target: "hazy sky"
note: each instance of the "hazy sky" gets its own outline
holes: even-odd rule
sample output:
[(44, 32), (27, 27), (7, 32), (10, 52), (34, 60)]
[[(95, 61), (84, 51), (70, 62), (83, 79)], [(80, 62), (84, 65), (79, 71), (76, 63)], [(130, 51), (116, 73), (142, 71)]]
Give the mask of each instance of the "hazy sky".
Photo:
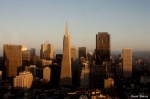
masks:
[(3, 44), (19, 44), (27, 46), (28, 49), (33, 48), (37, 48), (37, 54), (39, 54), (40, 45), (46, 42), (46, 38), (49, 39), (49, 43), (54, 44), (55, 50), (62, 49), (63, 47), (63, 36), (65, 33), (65, 25), (67, 19), (68, 23), (69, 33), (71, 37), (71, 45), (77, 47), (84, 46), (88, 49), (95, 49), (96, 37), (97, 32), (108, 32), (111, 36), (111, 51), (118, 51), (123, 50), (121, 49), (125, 47), (129, 47), (135, 50), (150, 50), (150, 0), (0, 0), (0, 55), (2, 55), (3, 49)]

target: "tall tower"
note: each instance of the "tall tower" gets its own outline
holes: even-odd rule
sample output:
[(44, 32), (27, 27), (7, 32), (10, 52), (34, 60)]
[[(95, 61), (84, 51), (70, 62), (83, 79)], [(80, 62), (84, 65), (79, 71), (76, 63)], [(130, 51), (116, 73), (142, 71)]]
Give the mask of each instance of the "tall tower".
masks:
[(103, 61), (106, 61), (110, 59), (110, 34), (107, 33), (109, 32), (98, 32), (98, 34), (96, 34), (96, 64), (102, 64)]
[(85, 62), (86, 58), (86, 47), (79, 47), (78, 52), (79, 63), (82, 64), (80, 63)]
[(40, 55), (41, 53), (41, 58), (44, 59), (53, 59), (54, 57), (54, 48), (53, 44), (49, 44), (46, 40), (46, 43), (41, 45), (41, 51)]
[(86, 58), (86, 47), (79, 47), (79, 51), (78, 49), (79, 53), (78, 51), (79, 59), (82, 57)]
[(60, 85), (65, 85), (72, 86), (72, 75), (71, 62), (71, 58), (70, 43), (70, 37), (68, 33), (68, 26), (66, 21), (66, 27), (65, 34), (63, 40), (63, 54), (62, 65), (61, 70), (60, 81)]
[(132, 77), (132, 49), (128, 48), (126, 48), (122, 50), (123, 58), (123, 77)]
[(4, 54), (3, 52), (4, 56), (5, 63), (6, 69), (6, 76), (8, 77), (12, 77), (17, 76), (17, 68), (21, 66), (22, 66), (22, 46), (20, 45), (11, 45), (5, 44), (4, 47)]
[(75, 46), (72, 46), (71, 49), (71, 56), (72, 60), (73, 58), (77, 58), (77, 50)]

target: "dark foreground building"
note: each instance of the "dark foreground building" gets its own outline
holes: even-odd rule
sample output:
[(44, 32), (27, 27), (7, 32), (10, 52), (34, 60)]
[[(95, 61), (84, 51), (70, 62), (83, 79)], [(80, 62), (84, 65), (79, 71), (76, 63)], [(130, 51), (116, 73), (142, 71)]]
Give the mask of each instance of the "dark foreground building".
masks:
[(110, 60), (110, 34), (107, 33), (109, 32), (98, 32), (98, 34), (96, 34), (96, 64), (102, 64), (104, 60), (105, 61)]

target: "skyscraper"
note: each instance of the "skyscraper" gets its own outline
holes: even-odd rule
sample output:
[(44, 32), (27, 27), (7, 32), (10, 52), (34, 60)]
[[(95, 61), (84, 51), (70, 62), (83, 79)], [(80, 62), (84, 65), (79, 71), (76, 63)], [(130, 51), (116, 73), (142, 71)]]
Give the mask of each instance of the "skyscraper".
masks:
[(93, 56), (92, 52), (88, 52), (87, 55), (87, 61), (92, 62), (92, 56), (93, 58), (92, 54)]
[(22, 66), (22, 46), (20, 45), (6, 45), (8, 44), (4, 45), (4, 57), (6, 69), (6, 76), (9, 77), (17, 76), (17, 68), (21, 66)]
[(61, 70), (60, 81), (60, 85), (65, 85), (72, 86), (72, 76), (71, 63), (71, 59), (70, 44), (70, 37), (68, 33), (68, 26), (66, 21), (66, 28), (64, 37), (63, 42), (63, 54), (62, 65)]
[(106, 32), (98, 32), (98, 34), (96, 34), (96, 64), (102, 64), (103, 61), (110, 60), (110, 34), (109, 34)]
[(122, 51), (123, 57), (123, 77), (132, 77), (132, 49), (128, 48), (124, 48)]
[(46, 43), (41, 45), (41, 54), (40, 52), (41, 56), (41, 59), (53, 59), (54, 57), (54, 46), (53, 45), (48, 43), (47, 41)]
[(79, 47), (79, 54), (78, 52), (79, 56), (79, 59), (82, 57), (86, 58), (86, 47)]
[(61, 54), (56, 54), (56, 62), (58, 65), (62, 64), (62, 59), (63, 55)]
[(81, 65), (82, 67), (80, 78), (80, 87), (83, 88), (88, 89), (90, 84), (90, 71), (89, 64), (85, 63), (84, 63)]
[(36, 52), (35, 48), (31, 48), (30, 51), (30, 58), (32, 59), (35, 54), (36, 56)]
[(79, 47), (78, 51), (78, 55), (79, 61), (80, 64), (86, 60), (86, 47)]
[(77, 58), (77, 50), (75, 46), (72, 46), (71, 49), (71, 58)]
[(28, 50), (24, 50), (26, 51), (22, 51), (22, 60), (25, 61), (23, 60), (30, 61), (30, 51)]
[(37, 75), (36, 70), (37, 69), (36, 65), (29, 65), (31, 66), (26, 66), (25, 69), (26, 72), (31, 72), (33, 76), (33, 78), (36, 78), (37, 77), (36, 73)]

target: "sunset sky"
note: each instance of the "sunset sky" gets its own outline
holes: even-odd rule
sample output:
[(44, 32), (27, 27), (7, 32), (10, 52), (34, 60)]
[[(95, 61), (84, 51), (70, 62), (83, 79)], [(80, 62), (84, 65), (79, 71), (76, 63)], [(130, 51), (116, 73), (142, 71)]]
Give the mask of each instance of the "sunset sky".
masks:
[(96, 38), (96, 34), (99, 32), (108, 32), (111, 36), (111, 51), (120, 51), (126, 47), (131, 48), (134, 50), (146, 51), (150, 50), (150, 0), (0, 0), (0, 55), (2, 55), (3, 49), (3, 44), (19, 44), (27, 46), (28, 49), (32, 48), (36, 48), (38, 55), (41, 45), (41, 44), (45, 43), (47, 38), (49, 41), (49, 43), (54, 44), (55, 50), (62, 50), (63, 46), (63, 36), (65, 33), (65, 28), (66, 20), (68, 23), (69, 32), (71, 39), (71, 46), (75, 46), (77, 47), (84, 46), (91, 50), (95, 50)]

